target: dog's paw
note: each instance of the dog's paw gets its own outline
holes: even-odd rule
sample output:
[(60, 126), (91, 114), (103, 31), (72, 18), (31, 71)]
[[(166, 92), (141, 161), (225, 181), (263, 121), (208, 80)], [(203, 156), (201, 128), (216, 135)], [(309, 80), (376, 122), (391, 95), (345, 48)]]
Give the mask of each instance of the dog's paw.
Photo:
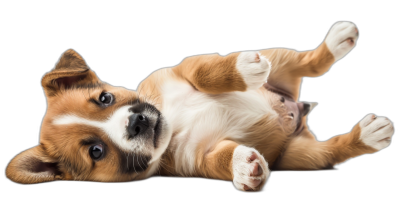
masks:
[(233, 156), (232, 168), (233, 170), (233, 183), (237, 189), (245, 191), (256, 191), (261, 189), (269, 176), (270, 172), (268, 168), (268, 164), (265, 160), (260, 154), (257, 150), (241, 145), (239, 145), (235, 150)]
[(352, 50), (356, 44), (358, 37), (358, 30), (355, 24), (350, 22), (338, 22), (333, 25), (326, 38), (325, 42), (327, 46), (335, 58), (335, 61), (339, 60)]
[(389, 146), (391, 142), (391, 138), (394, 133), (394, 128), (392, 122), (388, 118), (384, 117), (378, 117), (372, 114), (370, 114), (361, 120), (359, 124), (361, 129), (360, 140), (365, 144), (377, 150), (380, 150)]
[(268, 59), (267, 59), (258, 52), (254, 51), (249, 51), (247, 52), (241, 52), (237, 58), (236, 67), (239, 72), (242, 76), (247, 86), (247, 90), (256, 89), (260, 88), (267, 80), (271, 68), (271, 64)]

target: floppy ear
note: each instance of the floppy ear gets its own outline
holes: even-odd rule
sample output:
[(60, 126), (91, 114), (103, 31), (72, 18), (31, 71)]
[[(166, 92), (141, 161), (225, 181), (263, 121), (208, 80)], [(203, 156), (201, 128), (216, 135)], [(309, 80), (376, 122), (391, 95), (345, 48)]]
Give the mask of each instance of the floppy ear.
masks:
[(42, 85), (44, 89), (47, 96), (51, 96), (56, 95), (59, 90), (63, 88), (65, 89), (75, 85), (80, 85), (91, 84), (100, 82), (100, 81), (93, 71), (90, 70), (83, 59), (78, 53), (71, 49), (69, 49), (62, 55), (58, 62), (53, 70), (45, 75), (42, 80)]
[(28, 184), (44, 182), (62, 179), (63, 174), (59, 171), (57, 161), (45, 155), (44, 151), (41, 145), (31, 148), (24, 151), (13, 158), (8, 165), (6, 169), (6, 176), (13, 181), (19, 183)]

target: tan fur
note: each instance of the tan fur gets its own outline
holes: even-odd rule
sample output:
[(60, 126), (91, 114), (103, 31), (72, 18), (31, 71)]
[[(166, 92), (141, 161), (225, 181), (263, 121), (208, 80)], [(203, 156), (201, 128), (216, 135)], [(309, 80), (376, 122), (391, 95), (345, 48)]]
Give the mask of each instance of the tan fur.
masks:
[(270, 60), (272, 65), (272, 69), (268, 79), (268, 83), (273, 86), (278, 87), (286, 91), (293, 99), (297, 100), (298, 98), (302, 77), (316, 77), (324, 74), (335, 61), (333, 56), (324, 41), (318, 48), (312, 51), (298, 52), (294, 50), (284, 49), (273, 49), (261, 50), (260, 53)]
[(317, 141), (313, 135), (308, 130), (304, 130), (301, 135), (296, 137), (291, 140), (282, 158), (279, 163), (275, 168), (277, 169), (302, 170), (314, 170), (326, 168), (332, 168), (335, 164), (343, 162), (350, 158), (352, 158), (363, 154), (376, 152), (376, 150), (364, 144), (360, 139), (360, 127), (358, 123), (350, 133), (333, 137), (329, 140), (324, 142)]
[[(197, 161), (197, 172), (196, 176), (200, 176), (209, 178), (227, 180), (232, 180), (233, 176), (232, 175), (232, 158), (234, 150), (239, 144), (233, 141), (226, 140), (217, 144), (213, 150), (205, 154), (197, 156), (198, 160)], [(202, 152), (202, 149), (197, 151)]]

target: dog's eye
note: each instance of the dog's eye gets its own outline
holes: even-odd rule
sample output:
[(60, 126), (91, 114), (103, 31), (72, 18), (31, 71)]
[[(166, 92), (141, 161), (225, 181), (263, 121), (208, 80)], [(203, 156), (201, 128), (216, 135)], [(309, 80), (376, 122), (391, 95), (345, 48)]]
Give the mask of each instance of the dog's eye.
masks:
[(112, 103), (114, 98), (112, 94), (110, 93), (104, 92), (103, 94), (102, 92), (99, 98), (99, 100), (102, 104), (107, 105), (113, 104)]
[(96, 145), (94, 145), (89, 148), (89, 153), (91, 157), (91, 158), (96, 160), (100, 158), (103, 154), (103, 146), (100, 144)]
[(280, 99), (280, 100), (283, 104), (285, 102), (285, 98), (282, 96)]

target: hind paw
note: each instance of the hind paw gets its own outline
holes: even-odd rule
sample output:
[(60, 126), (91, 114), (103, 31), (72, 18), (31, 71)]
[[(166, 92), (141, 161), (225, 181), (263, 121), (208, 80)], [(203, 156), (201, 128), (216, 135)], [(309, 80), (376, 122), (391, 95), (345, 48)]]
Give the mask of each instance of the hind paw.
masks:
[(326, 38), (325, 42), (327, 46), (335, 58), (336, 61), (343, 57), (353, 49), (356, 44), (358, 37), (358, 30), (355, 24), (351, 22), (338, 22), (333, 25)]
[(389, 146), (391, 142), (391, 138), (394, 133), (394, 129), (393, 124), (388, 118), (384, 117), (378, 117), (372, 114), (368, 114), (359, 124), (361, 129), (360, 140), (365, 144), (377, 150), (380, 150)]

